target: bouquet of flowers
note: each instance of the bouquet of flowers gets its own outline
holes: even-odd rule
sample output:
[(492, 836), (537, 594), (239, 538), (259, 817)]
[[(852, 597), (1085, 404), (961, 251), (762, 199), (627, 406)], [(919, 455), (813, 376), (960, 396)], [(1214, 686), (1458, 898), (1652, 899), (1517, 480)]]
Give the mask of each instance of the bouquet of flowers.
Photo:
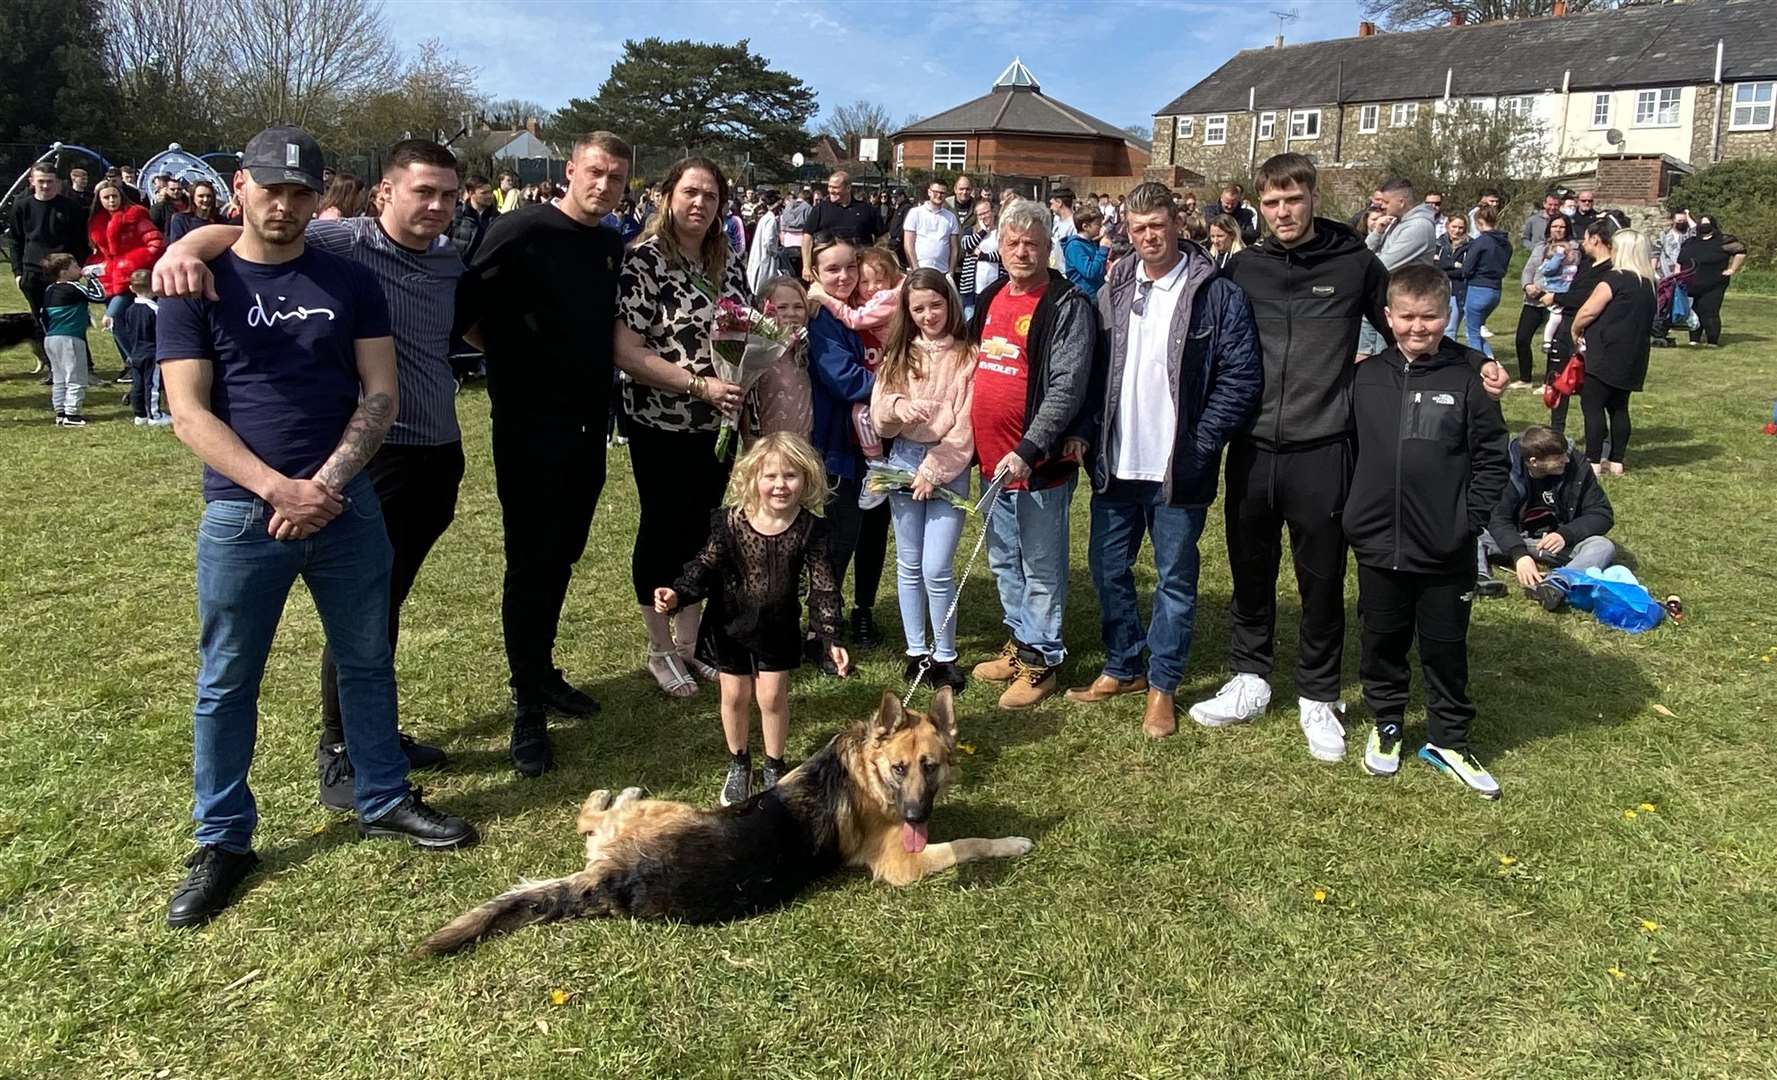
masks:
[[(873, 465), (868, 470), (863, 486), (871, 493), (884, 495), (894, 492), (910, 492), (915, 479), (914, 471), (891, 466)], [(953, 506), (972, 514), (976, 512), (976, 503), (946, 487), (941, 486), (934, 488), (934, 495), (944, 500)]]
[[(715, 369), (719, 377), (740, 386), (743, 395), (750, 394), (755, 384), (796, 341), (800, 332), (783, 326), (768, 316), (746, 307), (730, 298), (722, 298), (717, 303), (711, 343)], [(726, 458), (733, 443), (737, 424), (735, 417), (724, 414), (715, 452), (718, 461)]]

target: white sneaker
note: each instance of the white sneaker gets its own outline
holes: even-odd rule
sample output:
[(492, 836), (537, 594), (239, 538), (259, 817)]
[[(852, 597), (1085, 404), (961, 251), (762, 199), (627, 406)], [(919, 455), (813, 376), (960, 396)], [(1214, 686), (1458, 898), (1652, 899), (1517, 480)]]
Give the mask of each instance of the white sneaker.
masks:
[(142, 416), (133, 417), (133, 426), (147, 426), (149, 423), (149, 418)]
[(1492, 338), (1494, 334), (1489, 327), (1483, 326), (1480, 331), (1482, 338)]
[(1224, 727), (1249, 721), (1263, 714), (1267, 709), (1271, 696), (1271, 690), (1265, 679), (1251, 673), (1238, 673), (1220, 688), (1215, 697), (1191, 706), (1188, 713), (1194, 721), (1205, 727)]
[(1307, 740), (1310, 755), (1318, 760), (1329, 762), (1342, 762), (1346, 750), (1345, 732), (1341, 719), (1345, 706), (1340, 702), (1318, 702), (1299, 697), (1300, 725)]

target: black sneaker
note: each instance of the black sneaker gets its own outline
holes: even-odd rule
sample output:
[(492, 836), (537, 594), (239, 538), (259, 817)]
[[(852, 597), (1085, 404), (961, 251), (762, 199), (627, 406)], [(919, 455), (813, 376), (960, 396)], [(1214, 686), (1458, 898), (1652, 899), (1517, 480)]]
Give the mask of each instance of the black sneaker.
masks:
[(555, 669), (546, 680), (523, 695), (515, 692), (514, 700), (521, 708), (530, 705), (541, 705), (559, 713), (580, 717), (592, 716), (600, 711), (599, 703), (590, 696), (568, 683), (560, 669)]
[(1534, 588), (1526, 590), (1527, 594), (1541, 605), (1545, 611), (1552, 613), (1557, 611), (1566, 604), (1566, 591), (1552, 581), (1546, 580)]
[(934, 691), (943, 686), (949, 686), (957, 694), (962, 693), (967, 683), (967, 676), (956, 660), (951, 661), (935, 661), (927, 674), (927, 683)]
[(1503, 598), (1508, 592), (1508, 588), (1504, 582), (1491, 578), (1482, 578), (1477, 580), (1474, 591), (1475, 595), (1480, 598), (1493, 599)]
[(422, 789), (416, 787), (395, 808), (373, 822), (358, 821), (358, 830), (364, 836), (370, 838), (405, 839), (420, 847), (430, 849), (448, 849), (462, 847), (474, 842), (477, 837), (475, 829), (463, 819), (434, 809), (424, 802)]
[(518, 709), (515, 717), (510, 742), (510, 754), (516, 770), (524, 777), (537, 777), (553, 768), (553, 755), (547, 729), (547, 711), (540, 706), (525, 706)]
[(83, 427), (88, 425), (88, 421), (83, 415), (70, 413), (59, 415), (56, 422), (58, 426), (79, 427)]
[(751, 797), (751, 778), (750, 755), (732, 755), (719, 800), (721, 806), (726, 807), (744, 802)]
[(399, 741), (411, 769), (422, 769), (433, 768), (443, 765), (448, 759), (448, 755), (440, 748), (421, 743), (404, 732), (398, 732)]
[(167, 924), (175, 928), (194, 927), (208, 922), (228, 906), (238, 885), (253, 871), (260, 861), (254, 853), (237, 854), (215, 846), (206, 845), (199, 848), (184, 861), (190, 871), (176, 889), (168, 908)]
[(319, 787), (319, 802), (327, 809), (343, 813), (353, 812), (355, 808), (354, 787), (354, 771), (344, 743), (319, 746), (316, 752), (316, 759)]
[(872, 610), (868, 608), (854, 608), (851, 614), (849, 640), (851, 644), (861, 649), (875, 648), (881, 644), (881, 637)]
[(764, 759), (761, 771), (761, 781), (760, 790), (764, 791), (775, 787), (790, 770), (786, 763), (781, 759), (775, 759), (768, 756)]
[(909, 682), (919, 676), (922, 665), (928, 665), (926, 673), (929, 678), (935, 668), (931, 662), (929, 654), (918, 654), (920, 655), (907, 656), (903, 671), (904, 679)]

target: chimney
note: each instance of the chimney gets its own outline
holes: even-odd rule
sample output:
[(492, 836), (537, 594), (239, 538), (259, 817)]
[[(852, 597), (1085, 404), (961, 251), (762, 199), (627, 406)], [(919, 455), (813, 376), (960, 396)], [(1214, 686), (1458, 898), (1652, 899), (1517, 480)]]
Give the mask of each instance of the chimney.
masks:
[(1357, 36), (1360, 38), (1375, 36), (1377, 32), (1376, 24), (1371, 21), (1360, 21)]
[(1452, 27), (1459, 27), (1466, 25), (1466, 17), (1464, 12), (1460, 10), (1456, 10), (1451, 12), (1449, 19), (1448, 25)]
[(1562, 17), (1566, 15), (1568, 10), (1566, 0), (1554, 0), (1551, 13), (1555, 17)]
[(1284, 42), (1284, 38), (1282, 34), (1278, 34), (1275, 38), (1273, 47), (1279, 49), (1283, 48)]
[(539, 120), (535, 117), (530, 117), (525, 122), (525, 128), (529, 134), (536, 137), (539, 133)]

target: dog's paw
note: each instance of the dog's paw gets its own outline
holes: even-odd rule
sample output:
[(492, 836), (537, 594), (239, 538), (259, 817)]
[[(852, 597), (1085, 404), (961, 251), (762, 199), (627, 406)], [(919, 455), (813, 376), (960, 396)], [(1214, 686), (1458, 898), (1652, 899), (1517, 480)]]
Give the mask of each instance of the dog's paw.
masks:
[(611, 808), (615, 809), (640, 800), (644, 797), (644, 790), (639, 787), (632, 786), (624, 789), (618, 794), (611, 804)]
[(1024, 855), (1030, 852), (1034, 846), (1034, 842), (1028, 838), (1015, 836), (1000, 839), (997, 843), (1001, 849), (1000, 853), (1005, 857), (1015, 857)]

